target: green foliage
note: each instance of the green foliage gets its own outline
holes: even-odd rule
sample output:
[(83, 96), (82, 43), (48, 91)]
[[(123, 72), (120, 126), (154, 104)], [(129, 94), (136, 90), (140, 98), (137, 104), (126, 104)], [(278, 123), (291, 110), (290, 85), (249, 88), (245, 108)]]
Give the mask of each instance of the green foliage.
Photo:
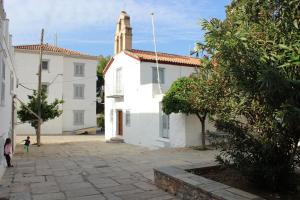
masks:
[(219, 118), (217, 122), (219, 129), (229, 132), (228, 143), (222, 145), (218, 160), (224, 164), (231, 164), (257, 183), (274, 190), (287, 186), (293, 176), (295, 166), (298, 164), (298, 151), (297, 147), (300, 136), (300, 36), (299, 28), (300, 2), (296, 0), (259, 0), (255, 1), (241, 0), (234, 0), (226, 11), (227, 15), (224, 21), (216, 19), (202, 22), (203, 28), (206, 32), (205, 37), (206, 42), (203, 47), (219, 65), (221, 72), (228, 82), (228, 94), (224, 98), (216, 114)]
[(177, 113), (194, 114), (203, 113), (201, 112), (206, 113), (206, 110), (200, 108), (198, 104), (200, 102), (197, 98), (196, 92), (198, 95), (201, 91), (200, 92), (200, 87), (195, 77), (184, 77), (179, 79), (174, 82), (169, 90), (164, 97), (162, 103), (163, 107), (163, 111), (167, 114), (171, 114), (172, 112)]
[(98, 79), (97, 84), (97, 89), (102, 86), (104, 85), (104, 76), (103, 71), (111, 58), (112, 57), (109, 56), (105, 57), (101, 57), (98, 63), (97, 68), (97, 75)]
[(266, 137), (260, 137), (253, 135), (248, 126), (243, 125), (237, 121), (228, 123), (228, 120), (224, 123), (221, 121), (217, 121), (217, 127), (229, 133), (225, 142), (218, 144), (221, 152), (217, 157), (218, 162), (226, 166), (234, 167), (242, 172), (250, 181), (255, 182), (258, 187), (284, 191), (289, 188), (293, 188), (295, 184), (294, 176), (290, 176), (295, 172), (293, 170), (296, 164), (299, 163), (299, 152), (287, 151), (291, 148), (288, 141), (284, 141), (285, 138), (279, 137), (274, 138), (274, 140)]
[[(17, 111), (18, 118), (23, 122), (28, 122), (32, 125), (31, 126), (37, 129), (38, 122), (36, 116), (35, 116), (25, 107), (27, 107), (31, 109), (34, 113), (38, 113), (38, 94), (35, 90), (32, 95), (28, 95), (29, 102), (25, 105), (27, 106), (21, 105), (21, 109)], [(44, 122), (55, 118), (60, 116), (62, 114), (62, 110), (59, 109), (59, 105), (63, 104), (63, 100), (61, 100), (55, 99), (54, 102), (49, 104), (47, 101), (47, 94), (45, 90), (42, 90), (40, 97), (41, 103), (41, 117), (43, 121)]]
[(103, 89), (104, 85), (104, 76), (103, 71), (111, 58), (112, 57), (109, 56), (105, 57), (101, 57), (98, 63), (97, 68), (97, 87), (96, 85), (97, 91), (97, 97), (101, 97), (102, 98), (102, 102), (101, 103), (97, 102), (97, 113), (103, 113), (104, 111), (104, 103), (103, 105), (104, 97), (104, 93)]
[(104, 128), (105, 127), (105, 123), (104, 114), (98, 114), (97, 119), (97, 126), (100, 127)]

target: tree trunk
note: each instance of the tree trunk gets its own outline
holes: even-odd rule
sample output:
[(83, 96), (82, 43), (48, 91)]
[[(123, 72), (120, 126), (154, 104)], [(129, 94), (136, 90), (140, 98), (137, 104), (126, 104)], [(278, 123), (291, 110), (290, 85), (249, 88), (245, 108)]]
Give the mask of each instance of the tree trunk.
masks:
[[(40, 137), (41, 129), (41, 125), (39, 125), (38, 124), (36, 131), (36, 136), (37, 146), (40, 146), (41, 144)], [(39, 119), (38, 122), (40, 124), (41, 122)]]
[(204, 149), (206, 149), (206, 144), (205, 139), (206, 141), (205, 125), (205, 119), (204, 117), (201, 121), (200, 119), (201, 123), (202, 133), (201, 133), (202, 147)]
[(202, 117), (200, 114), (196, 114), (199, 119), (201, 123), (201, 131), (202, 129), (201, 133), (201, 137), (202, 147), (204, 149), (206, 149), (206, 140), (205, 142), (206, 138), (206, 134), (205, 125), (206, 115), (205, 113)]
[(39, 123), (38, 127), (36, 131), (36, 134), (37, 146), (40, 146), (41, 143), (40, 140), (41, 129), (40, 120), (39, 120), (38, 124)]

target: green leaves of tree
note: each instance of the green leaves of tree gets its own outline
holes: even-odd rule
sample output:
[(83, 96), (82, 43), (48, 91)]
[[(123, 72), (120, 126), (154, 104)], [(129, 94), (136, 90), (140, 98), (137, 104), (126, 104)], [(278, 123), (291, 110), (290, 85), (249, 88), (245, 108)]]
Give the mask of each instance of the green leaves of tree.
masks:
[[(21, 109), (17, 111), (18, 118), (23, 122), (28, 122), (32, 125), (31, 126), (37, 129), (38, 122), (36, 116), (35, 116), (25, 107), (27, 107), (31, 109), (34, 113), (38, 113), (38, 93), (34, 90), (33, 95), (28, 95), (29, 102), (25, 105), (27, 106), (21, 105)], [(63, 104), (63, 100), (61, 100), (55, 99), (53, 103), (48, 103), (47, 99), (47, 95), (46, 91), (42, 90), (40, 97), (41, 101), (41, 117), (43, 121), (44, 122), (55, 118), (58, 117), (62, 114), (62, 109), (61, 111), (59, 105)]]
[(255, 179), (266, 186), (272, 186), (272, 189), (277, 189), (291, 177), (297, 161), (297, 147), (300, 137), (300, 89), (299, 85), (300, 75), (300, 34), (299, 30), (300, 0), (259, 0), (255, 1), (243, 0), (233, 0), (226, 10), (226, 19), (222, 21), (215, 19), (201, 23), (206, 32), (205, 36), (207, 52), (211, 53), (210, 57), (216, 61), (220, 67), (221, 74), (229, 81), (227, 90), (229, 95), (224, 95), (223, 108), (214, 113), (219, 117), (218, 121), (223, 125), (219, 128), (229, 131), (231, 136), (228, 140), (228, 144), (222, 147), (222, 153), (218, 158), (225, 163), (233, 164), (245, 174)]

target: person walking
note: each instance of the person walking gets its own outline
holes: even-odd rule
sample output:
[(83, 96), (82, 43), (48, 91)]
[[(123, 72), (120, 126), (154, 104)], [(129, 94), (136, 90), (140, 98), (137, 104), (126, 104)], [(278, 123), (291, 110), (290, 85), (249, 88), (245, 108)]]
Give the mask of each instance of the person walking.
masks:
[(29, 152), (30, 138), (28, 135), (26, 140), (22, 140), (25, 141), (24, 145), (24, 149), (28, 152)]
[(4, 155), (6, 159), (7, 165), (7, 167), (13, 167), (13, 165), (11, 163), (12, 147), (12, 142), (10, 138), (7, 138), (4, 145)]

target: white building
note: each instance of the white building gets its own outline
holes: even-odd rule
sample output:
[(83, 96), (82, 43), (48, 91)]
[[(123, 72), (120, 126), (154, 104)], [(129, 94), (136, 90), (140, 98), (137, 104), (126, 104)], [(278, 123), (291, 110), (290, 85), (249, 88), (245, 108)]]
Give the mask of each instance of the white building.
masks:
[[(154, 52), (144, 51), (132, 49), (132, 30), (130, 26), (130, 17), (123, 11), (120, 16), (117, 24), (117, 28), (115, 36), (115, 55), (110, 61), (104, 70), (105, 76), (105, 139), (110, 140), (116, 137), (123, 139), (127, 143), (152, 147), (177, 147), (196, 146), (201, 144), (201, 124), (198, 118), (192, 115), (176, 114), (167, 115), (162, 112), (161, 103), (163, 95), (170, 87), (173, 82), (180, 77), (191, 75), (200, 64), (200, 59), (183, 56), (164, 53), (158, 53), (159, 71), (159, 76), (162, 93), (159, 89), (156, 62), (156, 57)], [(207, 129), (213, 129), (213, 127), (207, 122)]]
[(12, 37), (9, 33), (9, 21), (6, 17), (6, 14), (3, 7), (3, 2), (4, 1), (0, 0), (0, 146), (1, 150), (0, 157), (0, 180), (2, 176), (6, 167), (6, 163), (5, 159), (3, 155), (3, 148), (6, 138), (10, 138), (14, 141), (14, 131), (13, 120), (15, 112), (13, 111), (13, 107), (12, 105), (15, 89), (17, 77), (16, 76), (16, 72), (14, 66), (14, 50), (12, 46)]
[[(46, 122), (42, 124), (42, 134), (59, 134), (73, 132), (80, 129), (96, 127), (96, 70), (98, 59), (98, 57), (83, 54), (79, 52), (66, 49), (47, 44), (43, 44), (43, 51), (42, 78), (42, 87), (47, 87), (48, 97), (48, 102), (52, 102), (56, 98), (65, 100), (62, 107), (63, 113), (60, 117)], [(27, 95), (32, 95), (32, 89), (37, 89), (38, 85), (38, 78), (37, 74), (39, 65), (39, 54), (41, 45), (24, 45), (22, 46), (15, 46), (15, 61), (17, 72), (19, 76), (19, 86), (17, 90), (17, 94), (19, 98), (26, 102), (28, 101)], [(35, 130), (31, 127), (29, 123), (17, 125), (16, 130), (17, 134), (25, 135), (35, 134)]]

